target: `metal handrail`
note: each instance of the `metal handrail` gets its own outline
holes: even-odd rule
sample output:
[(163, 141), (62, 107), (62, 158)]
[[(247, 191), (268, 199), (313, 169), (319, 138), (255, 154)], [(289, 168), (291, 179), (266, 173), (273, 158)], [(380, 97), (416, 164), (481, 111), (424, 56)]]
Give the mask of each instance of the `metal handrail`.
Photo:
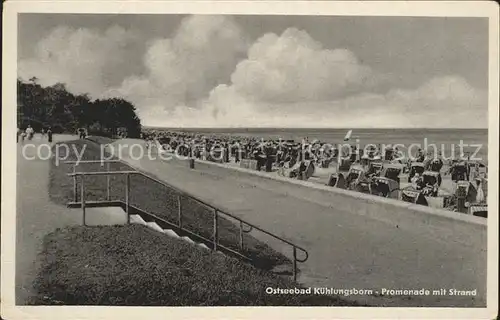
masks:
[(137, 171), (101, 171), (99, 172), (80, 172), (68, 173), (68, 176), (72, 176), (70, 177), (77, 176), (81, 176), (85, 175), (85, 176), (89, 175), (90, 176), (109, 175), (131, 174), (137, 174), (141, 175), (143, 174)]
[[(127, 177), (127, 184), (126, 193), (127, 203), (126, 205), (128, 209), (129, 177), (130, 174), (137, 174), (166, 187), (172, 189), (178, 193), (178, 200), (180, 206), (180, 196), (184, 196), (201, 204), (213, 210), (214, 212), (214, 231), (213, 248), (216, 252), (218, 246), (223, 246), (218, 243), (218, 218), (219, 214), (230, 217), (239, 222), (240, 232), (240, 246), (243, 250), (243, 240), (242, 233), (247, 233), (255, 229), (293, 247), (293, 268), (294, 280), (296, 280), (297, 261), (302, 263), (308, 260), (309, 254), (305, 249), (295, 244), (290, 241), (269, 232), (234, 215), (221, 210), (215, 206), (207, 202), (197, 198), (182, 190), (147, 174), (127, 163), (121, 160), (84, 160), (82, 161), (64, 161), (68, 164), (73, 164), (73, 172), (67, 175), (74, 178), (75, 201), (76, 203), (76, 177), (81, 176), (83, 182), (84, 175), (92, 175), (96, 176), (105, 175), (108, 177), (108, 200), (110, 199), (109, 190), (109, 175), (114, 175), (125, 174)], [(76, 166), (82, 163), (108, 163), (108, 171), (88, 172), (76, 172)], [(109, 163), (121, 163), (136, 170), (134, 171), (109, 171)], [(179, 228), (188, 231), (190, 231), (182, 228), (182, 219), (181, 208), (179, 205)], [(302, 251), (304, 257), (300, 259), (297, 255), (297, 250)], [(82, 201), (82, 205), (83, 211), (85, 206)], [(84, 193), (82, 184), (82, 198)], [(250, 229), (245, 229), (245, 224)]]
[(115, 160), (109, 159), (111, 160), (106, 160), (102, 159), (104, 160), (88, 160), (70, 161), (64, 161), (65, 164), (69, 164), (92, 163), (125, 163), (121, 160)]
[(303, 248), (289, 241), (271, 233), (238, 217), (234, 215), (221, 210), (210, 204), (191, 195), (168, 184), (162, 181), (141, 172), (137, 171), (139, 173), (143, 176), (147, 178), (164, 186), (171, 188), (185, 196), (191, 199), (212, 209), (217, 211), (217, 212), (230, 217), (250, 227), (250, 229), (245, 232), (249, 232), (253, 229), (256, 229), (266, 234), (292, 246), (300, 250), (305, 254), (305, 258), (301, 259), (297, 259), (298, 262), (305, 262), (308, 258), (308, 252)]

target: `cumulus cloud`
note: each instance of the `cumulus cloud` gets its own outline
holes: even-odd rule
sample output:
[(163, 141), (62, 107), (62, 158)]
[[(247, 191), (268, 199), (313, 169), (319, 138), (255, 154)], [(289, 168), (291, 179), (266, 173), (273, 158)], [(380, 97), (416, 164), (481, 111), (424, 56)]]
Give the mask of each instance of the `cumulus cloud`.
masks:
[(188, 114), (178, 112), (172, 115), (179, 125), (186, 125), (202, 123), (208, 126), (222, 126), (333, 127), (337, 126), (400, 127), (483, 127), (487, 125), (487, 92), (471, 86), (465, 79), (459, 76), (446, 76), (432, 78), (417, 88), (407, 89), (394, 88), (385, 93), (374, 93), (371, 89), (387, 77), (361, 64), (353, 53), (345, 49), (326, 50), (305, 32), (293, 28), (287, 30), (280, 36), (273, 34), (266, 34), (255, 42), (249, 49), (248, 58), (240, 62), (231, 76), (231, 84), (221, 85), (212, 90), (208, 99), (204, 101), (202, 110), (197, 115), (195, 111)]
[[(209, 126), (221, 125), (226, 126), (322, 127), (472, 127), (487, 127), (487, 95), (486, 91), (475, 88), (468, 84), (466, 80), (458, 76), (435, 77), (415, 89), (394, 89), (384, 94), (364, 93), (353, 94), (348, 97), (326, 101), (301, 101), (287, 104), (256, 100), (242, 94), (232, 86), (221, 86), (212, 91), (209, 99), (205, 103), (207, 109), (212, 111), (203, 113), (204, 122)], [(183, 117), (177, 119), (186, 125), (191, 121), (198, 121), (191, 114), (191, 118)]]
[(240, 29), (230, 17), (220, 16), (191, 16), (184, 19), (173, 37), (169, 39), (157, 39), (150, 44), (144, 58), (144, 63), (147, 69), (147, 74), (143, 76), (133, 76), (125, 79), (121, 86), (109, 90), (105, 95), (110, 96), (117, 95), (126, 97), (138, 105), (139, 112), (148, 117), (163, 111), (165, 118), (179, 107), (192, 108), (197, 106), (200, 99), (206, 98), (211, 90), (218, 85), (229, 81), (231, 75), (238, 61), (245, 55), (247, 48), (247, 43)]
[(321, 44), (310, 37), (306, 32), (293, 28), (289, 28), (280, 36), (273, 34), (266, 34), (255, 42), (249, 50), (247, 59), (239, 63), (231, 77), (232, 84), (240, 92), (264, 101), (281, 102), (314, 101), (329, 100), (359, 89), (366, 85), (373, 72), (369, 67), (361, 64), (353, 53), (345, 49), (328, 50), (323, 48)]
[(18, 76), (25, 81), (35, 76), (41, 85), (46, 86), (61, 82), (65, 83), (70, 91), (77, 94), (88, 93), (93, 97), (99, 96), (106, 88), (122, 81), (126, 73), (130, 72), (130, 61), (137, 59), (137, 55), (143, 55), (137, 48), (137, 36), (132, 32), (117, 26), (113, 26), (103, 32), (85, 28), (77, 29), (63, 26), (54, 29), (44, 38), (37, 43), (34, 58), (18, 61)]
[(404, 90), (398, 89), (389, 91), (384, 97), (390, 107), (387, 112), (400, 110), (409, 118), (402, 123), (408, 126), (419, 127), (423, 126), (438, 127), (487, 127), (488, 121), (488, 98), (487, 91), (472, 87), (463, 77), (457, 76), (445, 76), (431, 79), (423, 84), (415, 90)]

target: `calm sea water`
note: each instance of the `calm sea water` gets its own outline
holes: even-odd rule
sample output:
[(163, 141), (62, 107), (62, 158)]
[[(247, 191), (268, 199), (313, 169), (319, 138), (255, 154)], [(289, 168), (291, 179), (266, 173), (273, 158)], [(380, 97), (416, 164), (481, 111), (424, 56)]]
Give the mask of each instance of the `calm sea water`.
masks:
[[(460, 147), (461, 139), (467, 146), (463, 147), (464, 152), (475, 152), (478, 147), (471, 145), (481, 145), (476, 157), (487, 163), (488, 145), (488, 129), (482, 129), (371, 129), (362, 128), (364, 129), (352, 129), (351, 142), (358, 143), (362, 147), (368, 144), (384, 144), (389, 145), (400, 144), (405, 146), (406, 148), (412, 144), (417, 145), (411, 149), (417, 151), (419, 143), (424, 150), (426, 141), (430, 149), (431, 144), (437, 145), (437, 150), (443, 152), (444, 157), (448, 158), (454, 153), (457, 158), (460, 154)], [(277, 139), (292, 139), (299, 141), (306, 137), (310, 140), (318, 139), (323, 142), (335, 144), (339, 143), (343, 143), (343, 139), (349, 129), (285, 128), (193, 128), (174, 129), (161, 128), (167, 130), (172, 130), (186, 132), (193, 132), (205, 134), (232, 135)]]

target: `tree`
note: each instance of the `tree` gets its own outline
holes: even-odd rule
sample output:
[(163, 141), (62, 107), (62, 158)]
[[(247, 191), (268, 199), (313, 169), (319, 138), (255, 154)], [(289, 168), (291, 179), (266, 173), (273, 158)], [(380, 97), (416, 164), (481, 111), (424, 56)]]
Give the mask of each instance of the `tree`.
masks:
[(27, 82), (18, 79), (17, 83), (18, 87), (18, 112), (19, 116), (18, 125), (21, 128), (32, 122), (36, 125), (35, 130), (39, 130), (43, 126), (60, 126), (61, 131), (73, 133), (79, 127), (85, 127), (97, 134), (115, 135), (118, 127), (125, 127), (129, 136), (136, 137), (140, 136), (141, 126), (140, 119), (136, 116), (135, 108), (131, 103), (123, 99), (117, 98), (91, 101), (87, 94), (75, 95), (69, 92), (63, 82), (47, 87), (42, 87), (37, 83), (38, 79), (34, 77)]

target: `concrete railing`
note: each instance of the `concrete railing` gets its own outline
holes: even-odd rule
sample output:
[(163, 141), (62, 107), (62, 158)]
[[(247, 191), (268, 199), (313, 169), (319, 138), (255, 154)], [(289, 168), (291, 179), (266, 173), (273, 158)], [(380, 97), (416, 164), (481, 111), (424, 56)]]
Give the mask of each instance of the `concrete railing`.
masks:
[[(358, 213), (363, 213), (370, 216), (391, 213), (390, 216), (394, 218), (395, 212), (399, 212), (398, 215), (418, 215), (417, 219), (424, 223), (431, 223), (430, 219), (434, 220), (451, 220), (455, 223), (463, 223), (476, 225), (480, 228), (486, 228), (487, 224), (487, 219), (466, 214), (414, 204), (394, 199), (386, 198), (344, 189), (336, 188), (312, 182), (289, 178), (280, 176), (276, 173), (270, 173), (234, 166), (196, 159), (195, 162), (195, 168), (199, 170), (218, 168), (220, 170), (232, 170), (241, 174), (273, 180), (277, 182), (296, 185), (322, 192), (328, 193), (336, 207), (344, 207), (348, 210)], [(173, 158), (169, 161), (185, 162), (188, 167), (188, 160)]]
[[(392, 225), (396, 228), (410, 230), (423, 225), (426, 233), (430, 236), (439, 238), (445, 241), (459, 242), (464, 245), (474, 246), (480, 248), (486, 242), (487, 228), (487, 219), (462, 213), (438, 209), (363, 193), (331, 187), (311, 182), (288, 178), (273, 174), (262, 172), (197, 160), (196, 165), (197, 170), (209, 170), (217, 175), (217, 170), (231, 170), (235, 173), (258, 179), (265, 178), (281, 183), (297, 186), (295, 196), (302, 196), (305, 202), (312, 199), (332, 208), (332, 215), (337, 210), (363, 216)], [(301, 188), (307, 188), (307, 191), (300, 191)]]

